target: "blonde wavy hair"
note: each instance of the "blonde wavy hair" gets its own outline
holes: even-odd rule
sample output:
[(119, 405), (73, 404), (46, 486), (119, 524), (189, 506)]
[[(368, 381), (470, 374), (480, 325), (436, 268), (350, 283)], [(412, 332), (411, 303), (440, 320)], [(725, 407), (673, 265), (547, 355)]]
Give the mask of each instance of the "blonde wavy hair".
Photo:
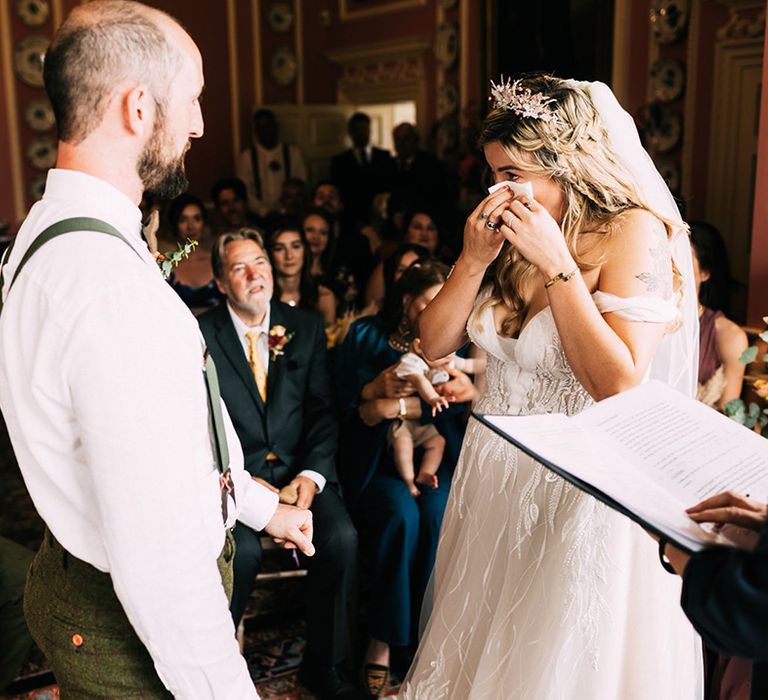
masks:
[[(490, 112), (483, 123), (479, 138), (480, 147), (495, 142), (502, 145), (517, 169), (550, 179), (560, 187), (564, 196), (564, 209), (561, 227), (569, 250), (581, 270), (591, 269), (601, 262), (588, 262), (578, 254), (577, 239), (583, 233), (615, 234), (618, 227), (614, 225), (618, 216), (631, 209), (646, 209), (664, 224), (669, 239), (677, 229), (675, 223), (653, 210), (638, 192), (629, 173), (612, 153), (607, 131), (585, 88), (574, 82), (547, 75), (522, 77), (518, 87), (542, 94), (553, 100), (549, 108), (557, 118), (549, 121), (521, 116), (512, 111), (498, 108)], [(480, 308), (502, 304), (508, 309), (501, 328), (503, 335), (512, 336), (529, 307), (523, 294), (537, 269), (509, 245), (505, 244), (491, 272), (491, 292)], [(682, 286), (682, 277), (673, 264), (675, 290)]]

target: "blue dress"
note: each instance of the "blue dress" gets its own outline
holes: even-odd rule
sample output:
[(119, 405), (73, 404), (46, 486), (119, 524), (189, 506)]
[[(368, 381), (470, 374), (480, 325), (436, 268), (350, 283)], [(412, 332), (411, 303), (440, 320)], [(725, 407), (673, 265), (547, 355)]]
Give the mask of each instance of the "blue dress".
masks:
[(386, 434), (391, 421), (383, 421), (372, 427), (365, 426), (357, 412), (363, 386), (373, 380), (381, 371), (398, 362), (402, 354), (390, 347), (381, 316), (370, 316), (359, 319), (352, 324), (343, 344), (337, 349), (336, 366), (337, 397), (341, 413), (341, 433), (338, 473), (350, 511), (356, 521), (368, 554), (372, 558), (371, 585), (370, 633), (373, 638), (395, 646), (407, 646), (416, 641), (416, 632), (422, 599), (434, 563), (440, 529), (454, 467), (457, 461), (463, 437), (466, 404), (453, 405), (433, 419), (428, 404), (422, 406), (423, 420), (433, 422), (447, 442), (438, 474), (438, 489), (423, 489), (419, 498), (414, 498), (396, 471), (391, 453), (387, 449)]

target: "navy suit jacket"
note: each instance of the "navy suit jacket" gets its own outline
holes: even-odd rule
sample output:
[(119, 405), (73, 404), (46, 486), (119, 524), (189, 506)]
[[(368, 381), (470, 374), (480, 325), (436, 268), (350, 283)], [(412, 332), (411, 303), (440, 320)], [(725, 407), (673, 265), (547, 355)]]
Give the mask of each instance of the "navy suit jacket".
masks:
[(198, 320), (210, 353), (216, 365), (222, 395), (243, 448), (246, 469), (256, 477), (264, 466), (268, 452), (273, 452), (291, 471), (292, 477), (305, 468), (321, 473), (329, 482), (337, 482), (335, 460), (338, 440), (338, 427), (332, 396), (323, 319), (318, 314), (297, 309), (276, 301), (271, 301), (270, 326), (282, 325), (294, 337), (284, 346), (284, 354), (269, 361), (266, 406), (259, 393), (249, 363), (228, 311), (227, 304), (223, 303), (201, 315)]
[(768, 523), (755, 550), (751, 552), (728, 549), (707, 550), (692, 557), (684, 573), (682, 599), (683, 609), (707, 645), (723, 656), (748, 658), (754, 661), (751, 698), (763, 700), (768, 697)]

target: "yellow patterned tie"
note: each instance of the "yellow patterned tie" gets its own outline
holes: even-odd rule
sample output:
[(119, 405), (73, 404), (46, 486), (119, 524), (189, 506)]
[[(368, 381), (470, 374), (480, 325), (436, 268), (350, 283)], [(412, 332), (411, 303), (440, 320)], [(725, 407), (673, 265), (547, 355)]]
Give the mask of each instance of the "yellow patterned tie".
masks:
[(257, 343), (262, 331), (251, 332), (250, 331), (245, 334), (249, 341), (249, 361), (254, 377), (257, 388), (262, 399), (266, 404), (267, 388), (267, 374), (263, 364)]

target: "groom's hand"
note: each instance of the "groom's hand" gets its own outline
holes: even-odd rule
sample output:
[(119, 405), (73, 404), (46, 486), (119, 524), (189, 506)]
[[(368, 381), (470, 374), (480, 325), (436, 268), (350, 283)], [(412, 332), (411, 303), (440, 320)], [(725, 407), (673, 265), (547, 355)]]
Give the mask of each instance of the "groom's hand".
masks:
[(288, 549), (298, 549), (307, 556), (311, 556), (316, 552), (312, 543), (313, 529), (312, 511), (282, 504), (278, 504), (277, 508), (272, 518), (264, 529), (279, 544)]

